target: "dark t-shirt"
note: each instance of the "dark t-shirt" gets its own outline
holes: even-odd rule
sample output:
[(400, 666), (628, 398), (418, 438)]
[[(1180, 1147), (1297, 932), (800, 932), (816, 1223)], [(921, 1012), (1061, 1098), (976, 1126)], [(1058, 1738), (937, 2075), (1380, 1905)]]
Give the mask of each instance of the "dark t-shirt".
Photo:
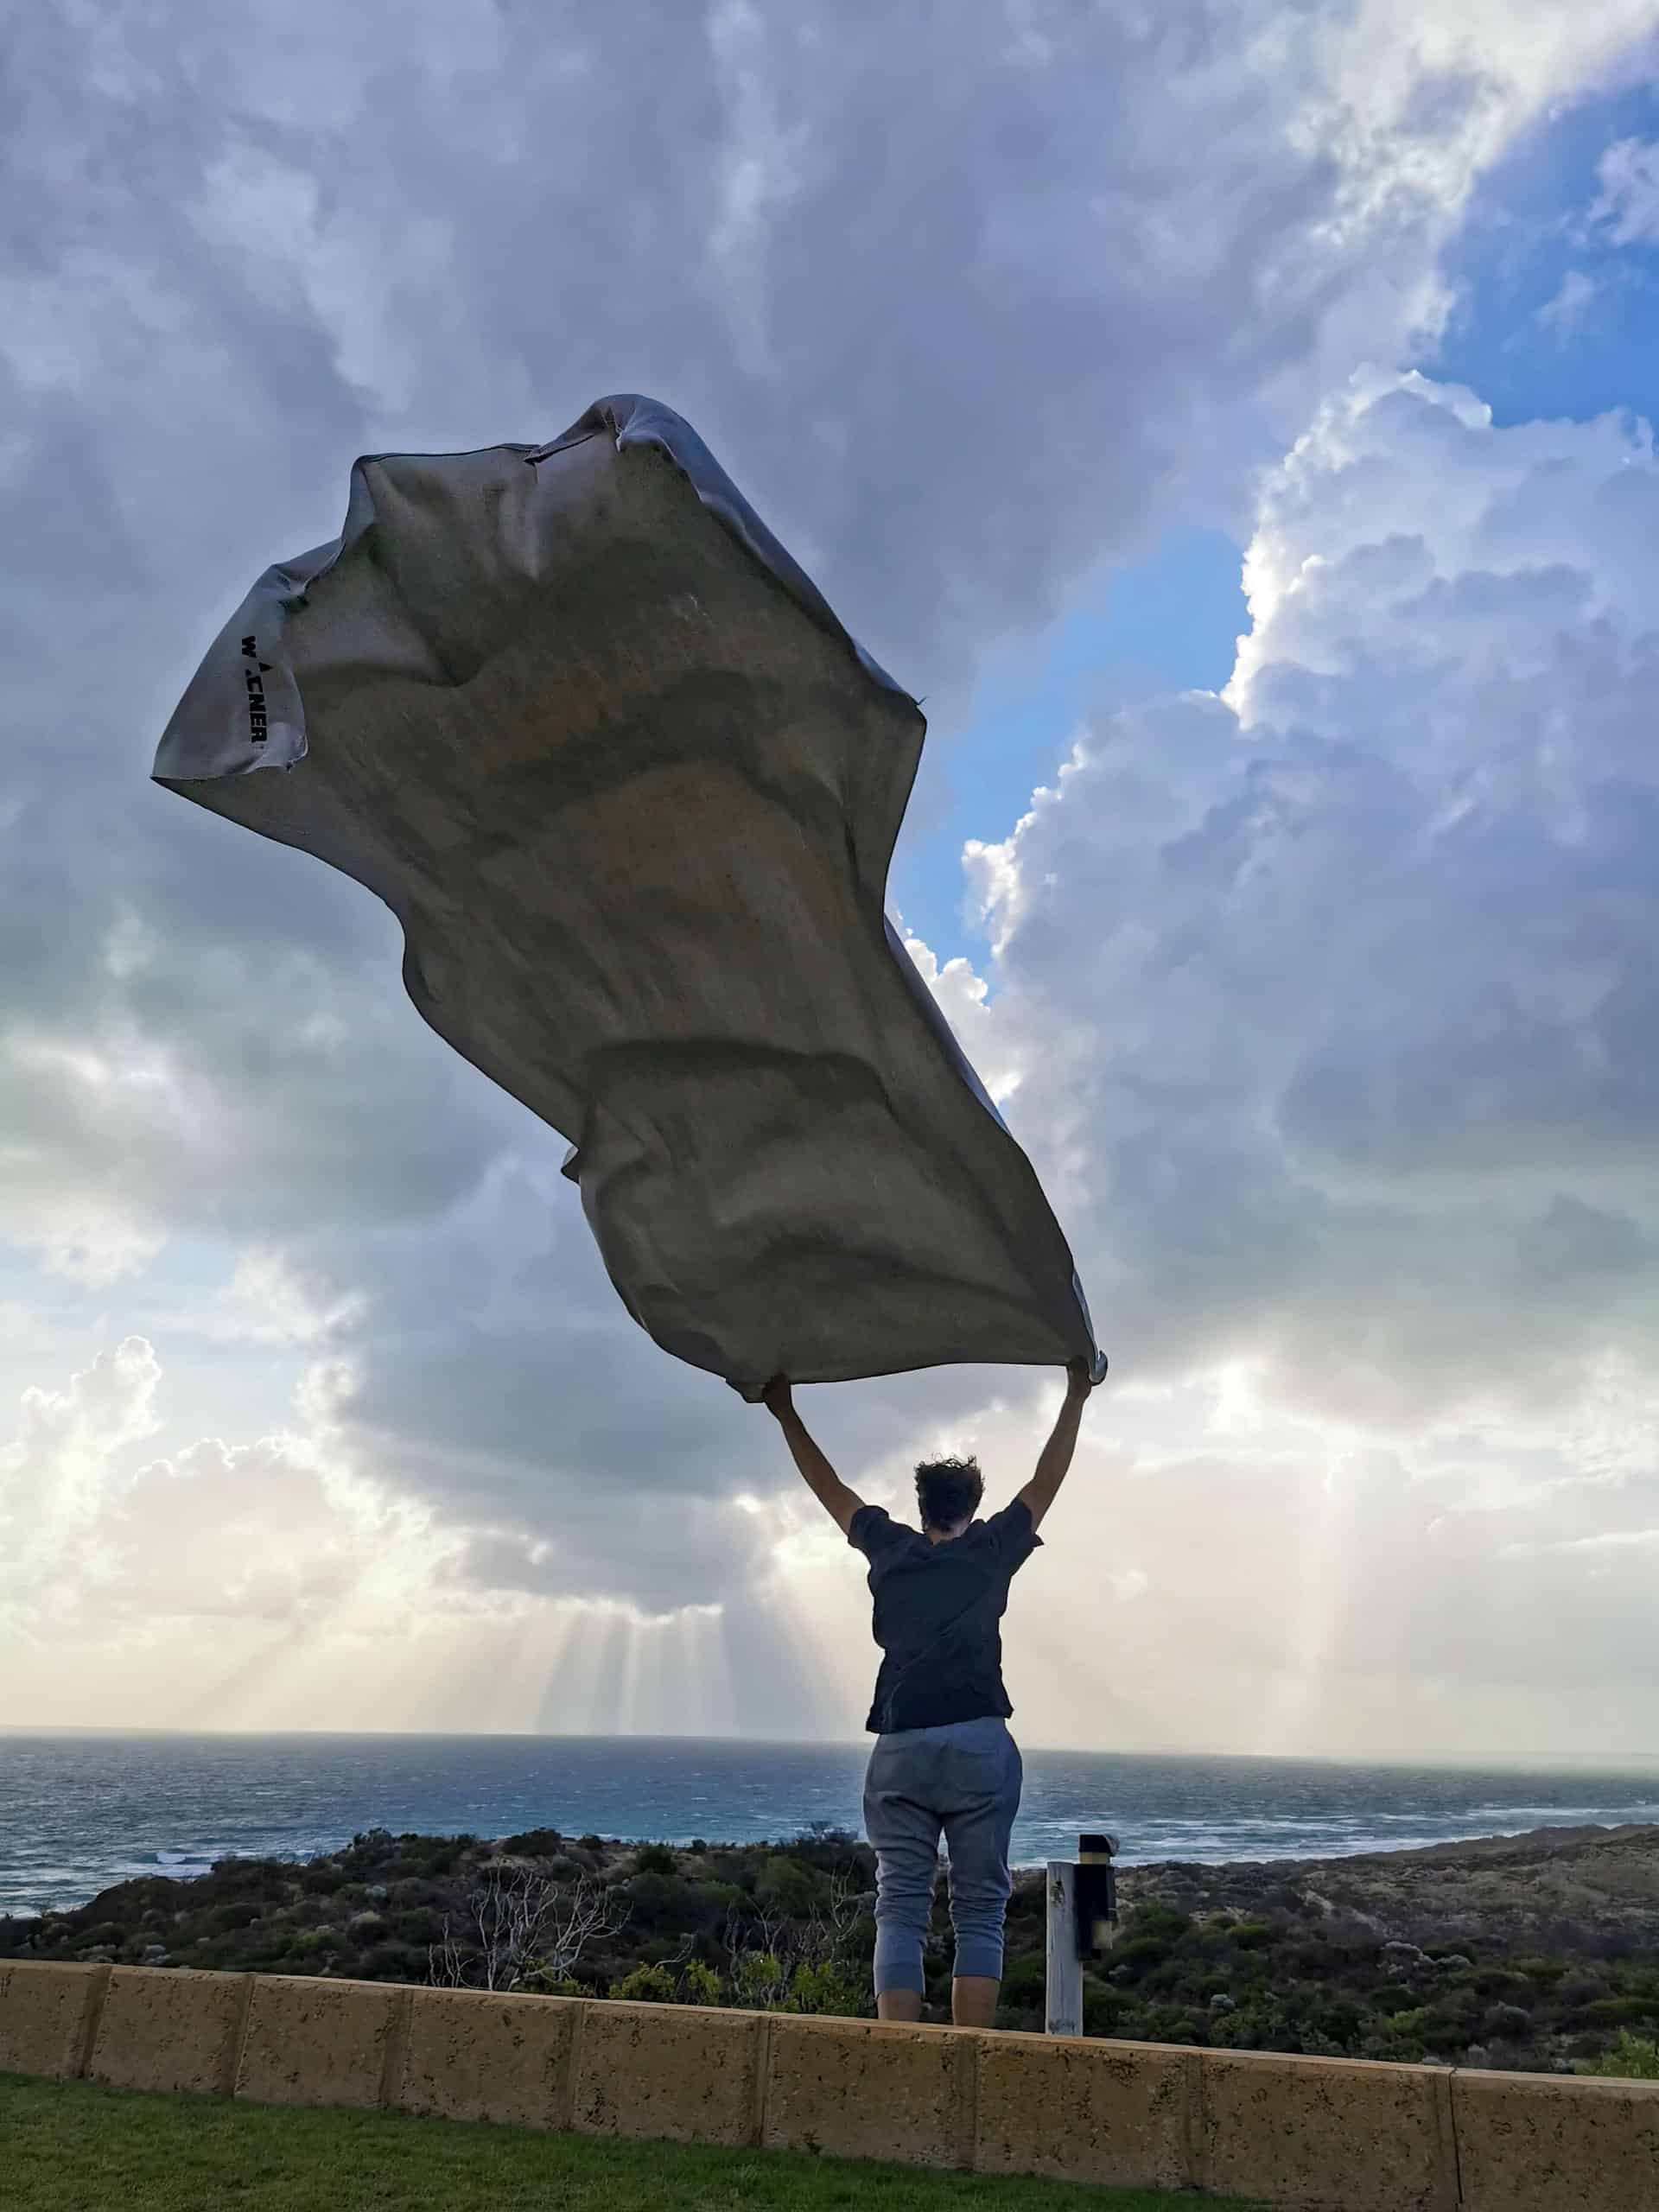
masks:
[(1040, 1543), (1027, 1505), (1019, 1497), (986, 1522), (976, 1521), (958, 1537), (936, 1544), (876, 1506), (864, 1505), (851, 1518), (848, 1540), (870, 1560), (868, 1583), (874, 1599), (873, 1636), (884, 1654), (867, 1729), (875, 1734), (1012, 1713), (1002, 1678), (1000, 1627), (1012, 1576)]

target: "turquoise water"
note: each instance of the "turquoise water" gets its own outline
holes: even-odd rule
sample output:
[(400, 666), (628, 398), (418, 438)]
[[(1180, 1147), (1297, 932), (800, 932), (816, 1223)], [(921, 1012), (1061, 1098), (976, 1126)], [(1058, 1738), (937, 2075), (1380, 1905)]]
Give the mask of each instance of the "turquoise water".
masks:
[[(363, 1827), (497, 1836), (534, 1827), (671, 1841), (743, 1841), (793, 1835), (815, 1821), (857, 1828), (865, 1745), (772, 1745), (689, 1738), (69, 1733), (0, 1732), (0, 1912), (79, 1902), (135, 1872), (196, 1872), (228, 1853), (303, 1857), (335, 1847)], [(1072, 1853), (1079, 1828), (1106, 1827), (1119, 1835), (1125, 1862), (1180, 1858), (1211, 1860), (1334, 1855), (1556, 1825), (1659, 1821), (1659, 1760), (1618, 1768), (1511, 1769), (1050, 1751), (1026, 1748), (1026, 1787), (1014, 1853), (1022, 1865)]]

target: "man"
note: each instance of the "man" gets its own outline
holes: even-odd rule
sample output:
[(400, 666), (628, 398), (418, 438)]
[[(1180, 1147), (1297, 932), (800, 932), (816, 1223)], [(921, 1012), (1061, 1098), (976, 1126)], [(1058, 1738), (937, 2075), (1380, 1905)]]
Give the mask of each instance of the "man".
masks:
[(774, 1377), (764, 1395), (807, 1484), (869, 1565), (875, 1642), (884, 1652), (867, 1729), (876, 1736), (864, 1789), (864, 1822), (878, 1860), (874, 1986), (880, 2018), (918, 2021), (925, 1992), (923, 1957), (942, 1830), (949, 1854), (950, 1910), (956, 1941), (951, 2015), (957, 2026), (992, 2026), (1001, 1973), (1005, 1910), (1012, 1885), (1007, 1852), (1022, 1780), (1021, 1758), (1006, 1724), (1013, 1711), (1002, 1682), (1000, 1626), (1012, 1577), (1040, 1541), (1036, 1532), (1070, 1467), (1090, 1383), (1086, 1361), (1070, 1363), (1066, 1397), (1032, 1477), (1010, 1505), (984, 1522), (973, 1518), (984, 1487), (974, 1459), (926, 1461), (915, 1469), (921, 1532), (899, 1523), (844, 1485), (795, 1412), (786, 1376)]

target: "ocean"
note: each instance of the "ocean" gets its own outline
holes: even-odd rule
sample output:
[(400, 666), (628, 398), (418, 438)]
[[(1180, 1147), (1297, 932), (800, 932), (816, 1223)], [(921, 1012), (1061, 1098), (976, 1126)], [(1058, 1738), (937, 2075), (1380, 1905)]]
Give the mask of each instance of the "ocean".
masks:
[[(365, 1827), (494, 1837), (537, 1827), (632, 1839), (735, 1842), (793, 1836), (815, 1821), (857, 1829), (865, 1745), (795, 1745), (683, 1738), (0, 1732), (0, 1913), (73, 1904), (137, 1872), (192, 1875), (227, 1854), (304, 1857), (331, 1850)], [(1025, 1750), (1026, 1789), (1013, 1853), (1022, 1866), (1073, 1854), (1079, 1829), (1105, 1828), (1119, 1837), (1122, 1863), (1343, 1855), (1558, 1825), (1659, 1821), (1659, 1760), (1552, 1770)]]

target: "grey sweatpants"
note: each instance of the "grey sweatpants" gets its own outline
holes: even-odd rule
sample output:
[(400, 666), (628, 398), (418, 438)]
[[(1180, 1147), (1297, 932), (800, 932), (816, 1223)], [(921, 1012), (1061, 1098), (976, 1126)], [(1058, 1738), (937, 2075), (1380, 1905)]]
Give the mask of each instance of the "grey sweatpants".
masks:
[(1012, 1884), (1007, 1853), (1023, 1778), (1021, 1757), (1004, 1719), (987, 1718), (880, 1735), (872, 1751), (864, 1791), (864, 1821), (878, 1863), (874, 1986), (877, 1995), (892, 1989), (925, 1990), (923, 1953), (943, 1831), (948, 1850), (950, 1912), (956, 1940), (955, 1974), (1000, 1978), (1002, 1967), (1004, 1916)]

